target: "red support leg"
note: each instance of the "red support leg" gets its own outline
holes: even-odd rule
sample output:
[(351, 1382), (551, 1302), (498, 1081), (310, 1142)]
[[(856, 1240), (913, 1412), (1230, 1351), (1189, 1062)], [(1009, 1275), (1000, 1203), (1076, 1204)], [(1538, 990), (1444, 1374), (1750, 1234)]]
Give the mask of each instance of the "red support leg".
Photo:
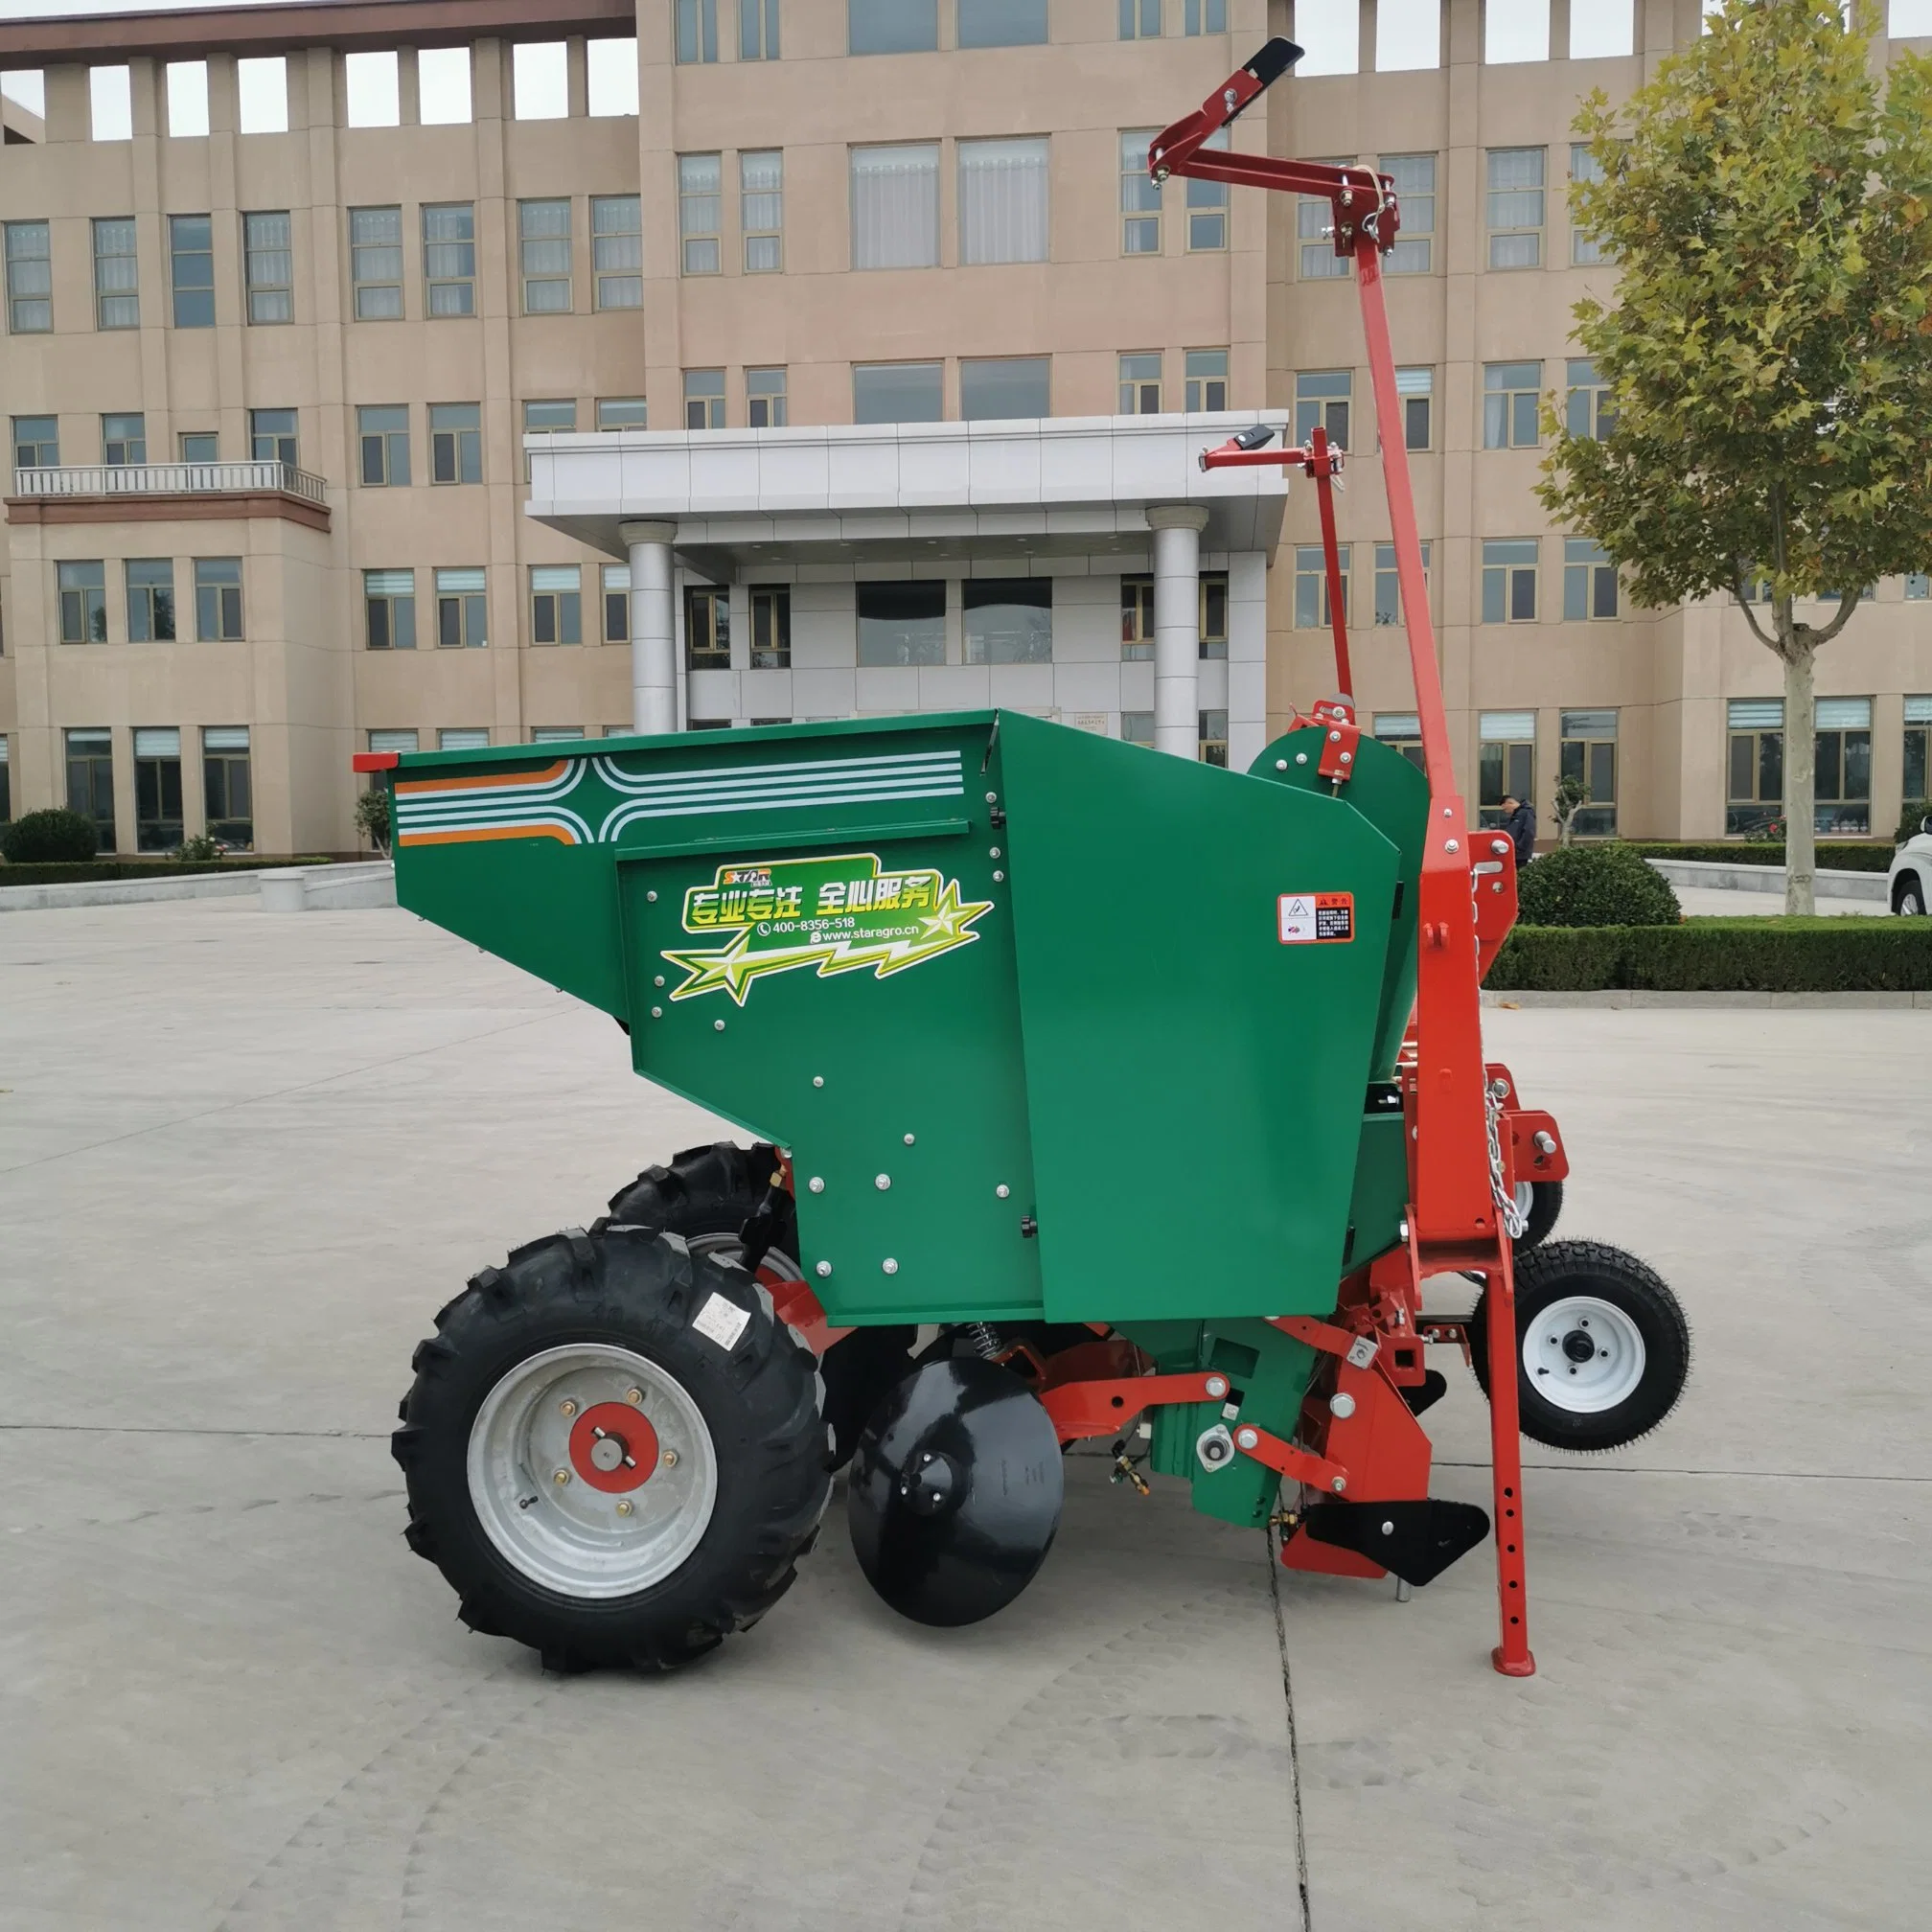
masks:
[(1354, 690), (1346, 630), (1346, 598), (1339, 563), (1339, 553), (1333, 497), (1335, 461), (1331, 455), (1325, 428), (1317, 424), (1311, 434), (1308, 472), (1316, 482), (1336, 663), (1337, 694), (1353, 703)]
[(1518, 1409), (1518, 1351), (1513, 1303), (1513, 1266), (1508, 1242), (1500, 1243), (1500, 1264), (1487, 1271), (1485, 1297), (1492, 1447), (1494, 1521), (1496, 1544), (1501, 1641), (1492, 1653), (1493, 1666), (1502, 1674), (1520, 1677), (1534, 1675), (1535, 1664), (1529, 1645), (1521, 1447)]

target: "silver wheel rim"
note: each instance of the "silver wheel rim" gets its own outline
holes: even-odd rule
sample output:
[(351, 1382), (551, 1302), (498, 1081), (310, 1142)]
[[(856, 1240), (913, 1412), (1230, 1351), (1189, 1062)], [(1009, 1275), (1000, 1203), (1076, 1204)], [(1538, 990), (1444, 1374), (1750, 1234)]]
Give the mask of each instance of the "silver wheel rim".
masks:
[(1532, 1210), (1534, 1203), (1534, 1184), (1527, 1181), (1520, 1181), (1514, 1184), (1513, 1192), (1514, 1204), (1518, 1212), (1527, 1221)]
[[(717, 1495), (717, 1460), (709, 1431), (694, 1399), (667, 1370), (641, 1355), (614, 1345), (586, 1343), (561, 1346), (530, 1356), (506, 1373), (486, 1396), (471, 1431), (467, 1465), (471, 1500), (489, 1541), (511, 1565), (532, 1581), (566, 1597), (604, 1600), (649, 1589), (676, 1572), (690, 1557), (709, 1524)], [(645, 1480), (620, 1496), (582, 1479), (571, 1450), (571, 1432), (584, 1413), (608, 1403), (640, 1414), (655, 1433), (658, 1459)]]
[(1552, 1406), (1576, 1414), (1598, 1414), (1614, 1408), (1631, 1396), (1643, 1379), (1647, 1356), (1642, 1333), (1626, 1312), (1600, 1298), (1578, 1295), (1553, 1300), (1530, 1322), (1522, 1344), (1523, 1367), (1532, 1388)]

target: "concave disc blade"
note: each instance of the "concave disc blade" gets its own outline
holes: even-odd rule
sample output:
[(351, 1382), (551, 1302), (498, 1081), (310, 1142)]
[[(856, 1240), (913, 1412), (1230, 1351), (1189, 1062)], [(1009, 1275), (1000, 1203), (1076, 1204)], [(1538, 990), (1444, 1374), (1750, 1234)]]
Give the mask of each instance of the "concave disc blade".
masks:
[(1015, 1374), (983, 1359), (966, 1358), (932, 1362), (902, 1380), (874, 1411), (860, 1438), (849, 1479), (848, 1514), (855, 1552), (869, 1582), (888, 1605), (913, 1621), (939, 1627), (973, 1623), (1000, 1610), (1027, 1586), (1050, 1549), (1063, 1505), (1064, 1474), (1056, 1432), (1044, 1408)]

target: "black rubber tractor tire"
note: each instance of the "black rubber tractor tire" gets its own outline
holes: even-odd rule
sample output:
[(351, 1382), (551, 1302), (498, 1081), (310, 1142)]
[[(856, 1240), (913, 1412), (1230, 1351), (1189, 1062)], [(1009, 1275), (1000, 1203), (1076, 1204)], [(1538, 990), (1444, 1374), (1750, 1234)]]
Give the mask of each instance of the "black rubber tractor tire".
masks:
[[(1654, 1430), (1675, 1407), (1688, 1378), (1691, 1349), (1690, 1327), (1680, 1303), (1661, 1276), (1636, 1257), (1606, 1244), (1572, 1239), (1519, 1251), (1514, 1273), (1520, 1430), (1528, 1438), (1554, 1449), (1589, 1453), (1622, 1447)], [(1616, 1313), (1619, 1331), (1642, 1343), (1642, 1369), (1629, 1392), (1611, 1406), (1591, 1410), (1569, 1409), (1546, 1396), (1523, 1362), (1524, 1341), (1552, 1306), (1580, 1298), (1607, 1303)], [(1470, 1319), (1467, 1331), (1474, 1371), (1486, 1396), (1489, 1390), (1485, 1290)]]
[[(538, 1649), (547, 1669), (572, 1670), (603, 1666), (668, 1669), (691, 1662), (756, 1622), (794, 1582), (799, 1558), (813, 1546), (830, 1491), (820, 1382), (811, 1350), (774, 1317), (769, 1296), (743, 1269), (692, 1252), (678, 1236), (601, 1222), (522, 1246), (499, 1268), (485, 1268), (437, 1317), (436, 1333), (419, 1345), (391, 1448), (407, 1480), (409, 1548), (436, 1565), (460, 1597), (460, 1618), (474, 1631), (510, 1638)], [(523, 1362), (551, 1348), (586, 1344), (625, 1349), (677, 1381), (702, 1416), (716, 1466), (715, 1499), (701, 1538), (675, 1569), (635, 1593), (611, 1597), (564, 1595), (518, 1568), (488, 1535), (472, 1496), (468, 1468), (472, 1433), (488, 1395)], [(746, 1318), (728, 1349), (693, 1324), (700, 1314), (718, 1317), (717, 1297)]]
[[(688, 1149), (676, 1155), (670, 1164), (651, 1167), (610, 1198), (610, 1221), (651, 1227), (680, 1235), (698, 1247), (730, 1254), (729, 1238), (749, 1232), (760, 1251), (772, 1246), (796, 1262), (796, 1212), (790, 1195), (771, 1187), (779, 1158), (775, 1146), (759, 1142), (748, 1149), (728, 1141)], [(912, 1368), (909, 1352), (916, 1331), (910, 1325), (857, 1329), (832, 1346), (821, 1360), (832, 1470), (842, 1469), (851, 1459), (865, 1419), (885, 1394)], [(749, 1226), (760, 1214), (770, 1214), (766, 1225), (754, 1230)]]
[(1519, 1254), (1542, 1244), (1553, 1230), (1561, 1211), (1564, 1188), (1562, 1181), (1539, 1181), (1531, 1183), (1531, 1199), (1523, 1234), (1515, 1239), (1515, 1251)]

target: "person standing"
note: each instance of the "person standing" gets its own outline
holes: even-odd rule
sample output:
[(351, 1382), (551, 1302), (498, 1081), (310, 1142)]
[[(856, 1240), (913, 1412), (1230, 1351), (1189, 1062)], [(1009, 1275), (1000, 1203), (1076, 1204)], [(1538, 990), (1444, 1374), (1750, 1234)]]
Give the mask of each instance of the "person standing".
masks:
[(1527, 801), (1506, 794), (1503, 801), (1504, 816), (1499, 828), (1512, 840), (1519, 872), (1534, 857), (1536, 827), (1533, 808)]

